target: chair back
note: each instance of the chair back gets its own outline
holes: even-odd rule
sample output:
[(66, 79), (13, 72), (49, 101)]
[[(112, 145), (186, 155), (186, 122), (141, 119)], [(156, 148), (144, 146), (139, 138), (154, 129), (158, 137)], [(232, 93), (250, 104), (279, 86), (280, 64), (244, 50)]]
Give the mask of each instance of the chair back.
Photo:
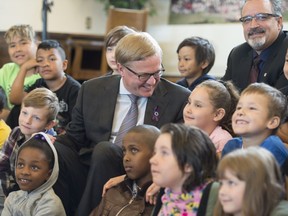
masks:
[(106, 28), (106, 33), (113, 28), (120, 25), (125, 25), (129, 27), (132, 27), (139, 31), (146, 31), (147, 24), (148, 10), (144, 9), (143, 10), (129, 9), (110, 7), (108, 13)]
[[(130, 9), (116, 8), (112, 6), (112, 7), (109, 8), (106, 26), (106, 34), (112, 29), (117, 26), (125, 25), (136, 30), (141, 31), (146, 31), (148, 14), (148, 10), (144, 9), (142, 10)], [(103, 46), (101, 64), (101, 68), (102, 74), (103, 74), (107, 73), (108, 67), (106, 59), (106, 51), (104, 47)]]

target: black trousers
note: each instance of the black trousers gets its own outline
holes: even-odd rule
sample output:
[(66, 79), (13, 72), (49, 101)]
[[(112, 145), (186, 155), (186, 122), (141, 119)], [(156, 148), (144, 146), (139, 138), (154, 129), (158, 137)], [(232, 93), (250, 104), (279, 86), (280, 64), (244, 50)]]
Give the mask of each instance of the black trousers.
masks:
[(113, 143), (106, 141), (98, 143), (94, 148), (92, 154), (91, 161), (87, 181), (85, 190), (82, 197), (80, 204), (78, 208), (78, 216), (88, 216), (95, 207), (100, 203), (102, 196), (102, 190), (105, 183), (111, 178), (116, 176), (123, 175), (125, 172), (123, 165), (123, 153), (121, 148)]
[(67, 216), (75, 216), (76, 212), (78, 206), (86, 184), (88, 169), (88, 167), (83, 165), (80, 161), (79, 157), (77, 152), (71, 148), (63, 144), (56, 141), (54, 144), (58, 154), (59, 166), (59, 174), (58, 179), (53, 188), (55, 192), (61, 200), (64, 206)]

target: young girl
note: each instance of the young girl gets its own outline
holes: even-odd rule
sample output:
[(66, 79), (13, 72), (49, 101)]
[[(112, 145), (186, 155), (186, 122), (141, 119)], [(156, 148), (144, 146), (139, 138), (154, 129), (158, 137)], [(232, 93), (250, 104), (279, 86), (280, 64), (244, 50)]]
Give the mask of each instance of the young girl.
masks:
[(34, 215), (43, 215), (66, 216), (65, 211), (61, 201), (58, 196), (54, 192), (52, 188), (58, 177), (59, 169), (57, 152), (50, 139), (45, 133), (41, 132), (36, 134), (20, 146), (17, 156), (15, 166), (16, 166), (15, 173), (16, 180), (21, 190), (11, 192), (5, 201), (2, 215), (8, 216), (17, 215), (21, 216)]
[(211, 80), (207, 80), (198, 85), (191, 93), (188, 99), (188, 102), (183, 111), (183, 116), (185, 124), (190, 125), (196, 126), (203, 130), (207, 133), (217, 149), (217, 153), (220, 153), (228, 140), (232, 139), (233, 134), (231, 124), (231, 118), (234, 111), (239, 98), (239, 93), (231, 82), (222, 82)]
[(106, 57), (107, 63), (110, 68), (113, 71), (110, 71), (106, 74), (108, 75), (115, 74), (119, 74), (115, 57), (115, 49), (117, 44), (119, 40), (128, 34), (135, 32), (134, 30), (126, 26), (117, 26), (109, 31), (106, 36), (105, 39), (104, 46), (106, 53)]
[(240, 149), (230, 153), (221, 160), (217, 169), (217, 173), (220, 183), (220, 187), (218, 196), (219, 200), (216, 205), (214, 212), (214, 216), (230, 216), (247, 215), (276, 216), (287, 215), (288, 209), (288, 202), (283, 200), (284, 196), (284, 192), (282, 184), (282, 177), (279, 166), (273, 155), (266, 149), (257, 146), (244, 149)]
[[(165, 124), (161, 129), (161, 133), (155, 144), (154, 155), (150, 160), (153, 182), (159, 186), (165, 188), (165, 192), (161, 199), (162, 203), (158, 201), (154, 210), (153, 215), (184, 215), (188, 216), (200, 215), (204, 215), (209, 208), (210, 205), (206, 206), (208, 197), (213, 194), (209, 194), (211, 183), (215, 175), (216, 167), (218, 161), (215, 148), (208, 136), (201, 130), (195, 127), (192, 127), (181, 124)], [(206, 200), (202, 199), (203, 196)]]

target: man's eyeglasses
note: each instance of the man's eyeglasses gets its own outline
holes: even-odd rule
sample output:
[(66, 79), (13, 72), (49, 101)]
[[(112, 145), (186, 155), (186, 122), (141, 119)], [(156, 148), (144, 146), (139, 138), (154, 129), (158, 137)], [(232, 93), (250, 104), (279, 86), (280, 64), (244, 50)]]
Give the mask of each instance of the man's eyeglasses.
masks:
[(135, 71), (128, 67), (124, 65), (122, 65), (132, 73), (137, 76), (140, 81), (144, 82), (150, 79), (151, 75), (152, 76), (156, 79), (159, 79), (165, 71), (164, 67), (163, 66), (162, 64), (162, 69), (161, 69), (158, 71), (154, 73), (136, 73)]
[(263, 22), (267, 20), (272, 17), (279, 17), (279, 15), (267, 13), (259, 13), (257, 14), (253, 15), (255, 16), (250, 15), (246, 16), (240, 18), (239, 21), (245, 24), (246, 24), (250, 23), (254, 18), (255, 20), (255, 21), (259, 22), (259, 21)]

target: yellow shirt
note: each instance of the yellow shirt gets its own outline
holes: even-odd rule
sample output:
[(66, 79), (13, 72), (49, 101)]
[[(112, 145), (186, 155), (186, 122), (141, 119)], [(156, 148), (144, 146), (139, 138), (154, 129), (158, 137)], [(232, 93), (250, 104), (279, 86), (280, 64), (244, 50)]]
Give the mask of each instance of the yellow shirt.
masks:
[(2, 149), (4, 143), (8, 138), (10, 134), (11, 130), (9, 126), (5, 123), (5, 121), (1, 119), (0, 122), (0, 149)]

